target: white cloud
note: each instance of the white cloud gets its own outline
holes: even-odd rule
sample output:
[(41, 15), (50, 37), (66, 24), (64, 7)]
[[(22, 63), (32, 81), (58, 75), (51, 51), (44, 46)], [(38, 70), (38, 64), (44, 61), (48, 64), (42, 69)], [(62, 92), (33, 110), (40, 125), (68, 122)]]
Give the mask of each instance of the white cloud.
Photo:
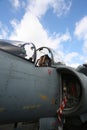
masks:
[(82, 39), (87, 39), (87, 16), (86, 16), (78, 22), (76, 24), (75, 30), (75, 34), (79, 39), (84, 38)]
[(68, 64), (66, 65), (70, 66), (74, 68), (76, 68), (81, 64), (77, 63), (71, 63), (73, 64)]
[(66, 42), (67, 40), (71, 40), (71, 37), (69, 31), (66, 30), (66, 33), (65, 33), (60, 36), (59, 36), (58, 40), (59, 38), (59, 42)]
[(29, 5), (27, 9), (34, 15), (38, 17), (40, 17), (45, 14), (49, 7), (49, 3), (50, 4), (52, 0), (31, 0), (29, 3)]
[[(17, 20), (13, 19), (11, 22), (11, 24), (14, 30), (11, 34), (9, 38), (12, 39), (26, 41), (30, 41), (34, 42), (38, 46), (43, 46), (41, 45), (48, 46), (54, 48), (59, 48), (60, 43), (63, 42), (70, 40), (71, 38), (69, 31), (66, 31), (65, 34), (56, 34), (56, 33), (49, 36), (49, 34), (48, 30), (45, 29), (41, 23), (39, 19), (40, 17), (41, 19), (41, 16), (45, 14), (49, 8), (50, 5), (51, 7), (55, 8), (58, 6), (54, 7), (53, 5), (55, 2), (55, 5), (59, 4), (59, 6), (58, 7), (60, 10), (61, 12), (62, 6), (63, 3), (65, 6), (65, 2), (66, 1), (62, 0), (62, 5), (61, 3), (60, 5), (61, 1), (59, 0), (43, 0), (45, 1), (37, 0), (29, 0), (29, 5), (27, 7), (25, 15), (23, 17), (19, 23)], [(61, 9), (60, 7), (61, 5)]]
[(72, 59), (78, 57), (80, 55), (76, 52), (74, 52), (67, 54), (65, 57), (65, 61), (66, 63), (71, 62), (72, 62)]
[(53, 8), (55, 13), (57, 13), (57, 16), (61, 16), (67, 14), (69, 11), (71, 7), (72, 3), (72, 1), (70, 0), (64, 1), (66, 0), (53, 0), (52, 3), (52, 5), (51, 5)]
[(5, 37), (5, 40), (8, 36), (8, 32), (9, 32), (7, 27), (6, 26), (1, 23), (3, 22), (0, 22), (0, 39), (4, 39)]
[(9, 0), (14, 8), (16, 9), (20, 7), (20, 0)]
[(27, 10), (25, 9), (30, 10), (31, 13), (38, 17), (39, 17), (45, 14), (49, 8), (52, 8), (57, 15), (57, 16), (61, 16), (67, 14), (69, 11), (71, 7), (72, 3), (72, 1), (70, 0), (65, 1), (67, 0), (9, 0), (12, 5), (14, 8), (15, 9), (17, 9), (21, 7), (25, 7), (26, 4), (27, 6), (28, 7), (24, 9)]
[[(82, 63), (83, 59), (83, 58), (79, 53), (75, 52), (70, 52), (72, 53), (64, 54), (63, 58), (64, 56), (63, 60), (64, 59), (65, 64), (72, 67), (76, 68), (77, 67)], [(81, 60), (81, 58), (82, 58), (82, 59)]]
[(25, 5), (26, 5), (24, 0), (9, 0), (9, 1), (12, 5), (14, 8), (14, 9), (18, 10), (17, 9), (21, 7), (25, 7)]
[(15, 7), (17, 8), (20, 7), (20, 3), (19, 0), (13, 0), (14, 6)]
[(61, 16), (67, 14), (69, 11), (72, 3), (71, 0), (67, 0), (67, 2), (64, 0), (30, 0), (29, 2), (30, 4), (28, 8), (31, 12), (33, 14), (38, 17), (40, 17), (46, 13), (49, 8), (53, 8), (54, 12), (55, 14), (56, 12), (57, 16)]
[(11, 26), (15, 29), (19, 23), (20, 22), (16, 19), (12, 19), (14, 20), (10, 21)]
[(24, 16), (20, 23), (18, 25), (14, 19), (11, 23), (14, 28), (14, 32), (11, 34), (10, 39), (20, 40), (27, 41), (31, 41), (37, 44), (37, 46), (40, 46), (45, 45), (50, 47), (57, 48), (60, 43), (65, 41), (70, 40), (71, 37), (70, 36), (69, 32), (66, 31), (66, 33), (61, 35), (59, 34), (57, 34), (49, 36), (49, 34), (47, 30), (43, 28), (43, 27), (39, 20), (36, 16), (29, 12), (27, 12)]
[(87, 53), (87, 16), (83, 17), (80, 21), (76, 23), (75, 32), (74, 33), (77, 37), (79, 40), (83, 40), (84, 44), (83, 45), (83, 51)]

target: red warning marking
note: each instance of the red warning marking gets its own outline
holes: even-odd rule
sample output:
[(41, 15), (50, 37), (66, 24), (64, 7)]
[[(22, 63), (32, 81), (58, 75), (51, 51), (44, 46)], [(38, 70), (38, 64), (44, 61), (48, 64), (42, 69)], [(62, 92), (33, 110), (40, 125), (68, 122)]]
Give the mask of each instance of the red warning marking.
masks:
[(48, 74), (51, 75), (52, 71), (48, 69)]
[(57, 110), (59, 123), (60, 122), (62, 121), (62, 114), (64, 109), (67, 102), (67, 99), (65, 95), (64, 99), (63, 99), (61, 104), (58, 110)]

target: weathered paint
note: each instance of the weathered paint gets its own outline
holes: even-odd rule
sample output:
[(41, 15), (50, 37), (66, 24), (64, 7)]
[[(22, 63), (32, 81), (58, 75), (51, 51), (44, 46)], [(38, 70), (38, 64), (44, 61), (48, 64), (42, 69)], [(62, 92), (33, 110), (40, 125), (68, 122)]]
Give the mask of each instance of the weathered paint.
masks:
[(33, 105), (29, 106), (31, 105), (27, 106), (25, 106), (24, 105), (23, 110), (29, 110), (36, 109), (42, 106), (39, 104), (35, 104), (37, 105)]
[[(35, 67), (35, 65), (23, 59), (13, 55), (7, 53), (2, 51), (0, 51), (0, 106), (2, 106), (7, 110), (0, 113), (0, 122), (9, 122), (22, 121), (34, 119), (46, 116), (52, 116), (56, 115), (56, 111), (58, 107), (59, 101), (59, 87), (58, 76), (57, 72), (55, 68), (47, 67)], [(52, 101), (53, 97), (54, 99), (58, 99), (57, 104), (52, 105), (53, 99)], [(49, 69), (53, 73), (49, 74), (51, 75), (47, 74)]]
[(0, 107), (0, 112), (4, 112), (6, 109), (2, 107)]
[(45, 95), (40, 95), (40, 98), (43, 100), (47, 100), (49, 98)]

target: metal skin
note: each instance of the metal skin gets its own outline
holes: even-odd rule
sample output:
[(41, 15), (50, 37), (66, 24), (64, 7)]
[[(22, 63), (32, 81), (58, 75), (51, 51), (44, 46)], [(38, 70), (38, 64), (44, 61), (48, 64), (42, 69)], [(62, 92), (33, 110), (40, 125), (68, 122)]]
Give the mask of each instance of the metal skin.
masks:
[[(27, 60), (23, 57), (26, 55), (24, 51), (21, 55), (21, 49), (22, 48), (11, 45), (11, 46), (6, 41), (2, 42), (4, 40), (0, 41), (0, 124), (10, 123), (25, 122), (34, 122), (39, 121), (40, 126), (40, 130), (47, 130), (55, 128), (49, 124), (52, 124), (52, 122), (56, 121), (58, 108), (59, 108), (65, 94), (66, 94), (68, 102), (65, 107), (63, 111), (63, 117), (64, 117), (66, 121), (65, 126), (71, 125), (71, 127), (73, 123), (74, 127), (75, 128), (79, 123), (79, 126), (84, 124), (87, 120), (87, 88), (87, 68), (84, 66), (79, 67), (76, 69), (70, 67), (65, 65), (60, 62), (56, 64), (52, 57), (52, 64), (51, 66), (46, 66), (40, 67), (35, 65), (37, 53), (36, 55), (36, 49), (34, 50), (33, 61), (34, 62), (30, 62), (27, 58)], [(39, 48), (41, 49), (37, 49), (37, 50), (41, 50), (44, 48)], [(48, 48), (48, 51), (51, 52), (50, 49)], [(53, 56), (52, 52), (51, 55), (53, 58)], [(43, 47), (46, 49), (48, 47)], [(68, 126), (66, 129), (68, 130)], [(26, 45), (27, 43), (23, 44)]]
[(58, 78), (59, 80), (58, 74), (55, 68), (47, 67), (35, 67), (35, 65), (23, 59), (7, 53), (2, 51), (0, 51), (0, 123), (14, 122), (25, 121), (30, 121), (38, 119), (44, 117), (52, 117), (56, 116), (56, 111), (59, 106), (59, 83)]

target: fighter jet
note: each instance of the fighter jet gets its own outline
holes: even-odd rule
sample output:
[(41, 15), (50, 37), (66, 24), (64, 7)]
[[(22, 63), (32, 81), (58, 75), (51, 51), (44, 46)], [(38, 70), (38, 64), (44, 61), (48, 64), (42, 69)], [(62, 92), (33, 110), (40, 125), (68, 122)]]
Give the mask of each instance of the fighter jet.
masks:
[(38, 122), (39, 126), (38, 125), (38, 130), (51, 130), (66, 129), (68, 130), (78, 128), (87, 128), (87, 97), (86, 99), (87, 93), (87, 65), (85, 64), (81, 65), (76, 68), (73, 68), (68, 66), (64, 63), (62, 61), (58, 61), (57, 58), (59, 59), (59, 55), (56, 55), (56, 59), (54, 53), (52, 49), (45, 47), (36, 48), (36, 46), (32, 43), (31, 42), (27, 43), (18, 41), (0, 40), (0, 124), (14, 123), (16, 127), (18, 122), (23, 122), (34, 123)]

